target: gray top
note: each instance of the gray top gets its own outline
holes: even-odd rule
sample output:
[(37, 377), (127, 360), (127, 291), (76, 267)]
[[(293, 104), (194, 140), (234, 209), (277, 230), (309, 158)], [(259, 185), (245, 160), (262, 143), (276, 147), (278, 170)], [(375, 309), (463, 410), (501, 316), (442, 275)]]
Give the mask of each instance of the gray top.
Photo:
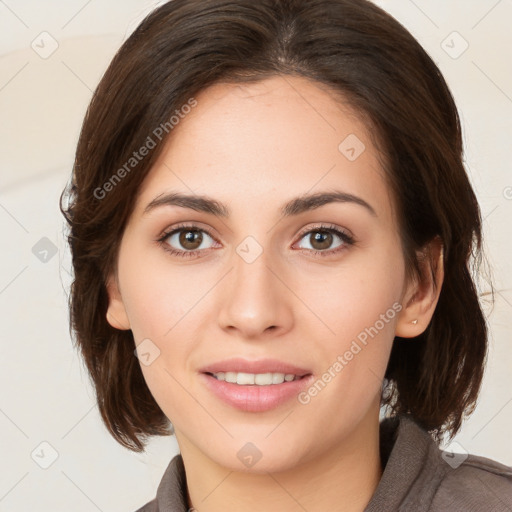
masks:
[[(441, 451), (430, 435), (418, 425), (414, 421), (410, 416), (403, 415), (398, 418), (388, 418), (380, 422), (380, 443), (381, 459), (384, 469), (381, 479), (375, 492), (364, 512), (391, 512), (395, 511), (434, 512), (452, 511), (457, 512), (512, 512), (512, 468), (484, 457), (458, 454), (451, 456)], [(156, 498), (141, 508), (137, 512), (188, 512), (185, 471), (181, 455), (176, 455), (169, 464), (158, 487)]]

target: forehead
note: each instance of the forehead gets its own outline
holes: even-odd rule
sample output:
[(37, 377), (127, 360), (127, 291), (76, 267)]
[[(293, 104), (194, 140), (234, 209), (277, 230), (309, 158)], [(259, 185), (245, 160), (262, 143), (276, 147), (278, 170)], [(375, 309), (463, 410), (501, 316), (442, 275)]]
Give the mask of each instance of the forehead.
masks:
[(197, 105), (181, 118), (171, 131), (163, 151), (146, 178), (139, 192), (137, 208), (140, 212), (157, 195), (171, 190), (191, 194), (206, 194), (232, 206), (232, 211), (247, 211), (249, 199), (256, 209), (263, 207), (276, 209), (285, 199), (321, 190), (336, 189), (366, 198), (383, 215), (390, 214), (390, 199), (379, 154), (372, 141), (370, 130), (347, 102), (323, 85), (300, 77), (280, 76), (254, 83), (238, 84), (220, 83), (207, 88), (195, 97)]

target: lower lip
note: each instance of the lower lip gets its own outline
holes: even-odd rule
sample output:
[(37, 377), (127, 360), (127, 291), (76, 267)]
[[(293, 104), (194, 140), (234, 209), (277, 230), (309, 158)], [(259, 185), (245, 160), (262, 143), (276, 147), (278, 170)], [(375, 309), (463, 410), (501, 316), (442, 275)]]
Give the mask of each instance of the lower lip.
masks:
[(240, 410), (248, 412), (264, 412), (275, 408), (287, 402), (295, 397), (305, 388), (309, 386), (313, 378), (313, 375), (305, 376), (298, 380), (263, 386), (257, 385), (240, 385), (219, 380), (208, 374), (202, 373), (201, 377), (204, 381), (207, 387), (219, 398), (228, 404)]

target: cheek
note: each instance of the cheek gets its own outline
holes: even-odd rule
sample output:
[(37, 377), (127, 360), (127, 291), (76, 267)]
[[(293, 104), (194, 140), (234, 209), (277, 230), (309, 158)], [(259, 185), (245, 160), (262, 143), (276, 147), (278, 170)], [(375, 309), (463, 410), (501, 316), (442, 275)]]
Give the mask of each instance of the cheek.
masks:
[(166, 336), (171, 336), (174, 328), (188, 316), (190, 312), (196, 308), (201, 299), (211, 287), (211, 279), (205, 273), (194, 270), (192, 266), (182, 266), (174, 264), (167, 259), (165, 254), (158, 254), (157, 251), (125, 251), (125, 257), (119, 260), (119, 271), (120, 279), (123, 284), (122, 294), (135, 339), (149, 338), (162, 339)]
[[(191, 394), (184, 390), (190, 389), (190, 383), (187, 383), (182, 371), (179, 371), (168, 363), (169, 353), (163, 353), (148, 366), (141, 364), (141, 368), (144, 379), (149, 390), (154, 399), (162, 411), (169, 420), (174, 423), (176, 419), (183, 415), (183, 411), (193, 411), (195, 403)], [(184, 356), (178, 352), (172, 354), (172, 358), (182, 361)]]
[(338, 382), (350, 386), (375, 383), (375, 391), (380, 385), (379, 380), (384, 374), (395, 333), (395, 325), (401, 308), (400, 299), (404, 274), (400, 254), (391, 246), (387, 251), (371, 252), (349, 261), (320, 286), (316, 286), (314, 295), (310, 295), (311, 309), (317, 312), (323, 323), (330, 330), (322, 329), (326, 334), (317, 348), (320, 353), (324, 353), (327, 360), (327, 367), (339, 360), (338, 356), (342, 356), (343, 376)]
[[(403, 282), (403, 268), (399, 262), (400, 255), (389, 253), (385, 258), (381, 255), (369, 253), (364, 255), (357, 255), (342, 265), (337, 272), (331, 272), (328, 279), (319, 280), (320, 275), (312, 276), (303, 289), (302, 295), (308, 297), (312, 308), (336, 336), (344, 339), (357, 335), (359, 331), (372, 325), (400, 299)], [(388, 316), (395, 317), (396, 306)]]

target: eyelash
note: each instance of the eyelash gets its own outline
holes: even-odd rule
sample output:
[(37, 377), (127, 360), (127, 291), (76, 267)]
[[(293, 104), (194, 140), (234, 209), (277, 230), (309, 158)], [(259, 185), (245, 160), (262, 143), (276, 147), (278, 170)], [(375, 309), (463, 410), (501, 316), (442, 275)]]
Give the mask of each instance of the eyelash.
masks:
[[(355, 239), (347, 233), (332, 225), (321, 225), (300, 234), (299, 241), (306, 235), (317, 232), (326, 232), (337, 235), (344, 243), (335, 249), (322, 251), (311, 249), (298, 249), (301, 251), (305, 251), (321, 257), (331, 256), (355, 244)], [(206, 249), (187, 251), (179, 251), (169, 246), (165, 241), (170, 236), (178, 232), (187, 230), (192, 231), (196, 231), (205, 233), (215, 241), (215, 238), (208, 230), (192, 224), (181, 224), (163, 233), (157, 240), (164, 250), (175, 256), (186, 258), (193, 257)]]

